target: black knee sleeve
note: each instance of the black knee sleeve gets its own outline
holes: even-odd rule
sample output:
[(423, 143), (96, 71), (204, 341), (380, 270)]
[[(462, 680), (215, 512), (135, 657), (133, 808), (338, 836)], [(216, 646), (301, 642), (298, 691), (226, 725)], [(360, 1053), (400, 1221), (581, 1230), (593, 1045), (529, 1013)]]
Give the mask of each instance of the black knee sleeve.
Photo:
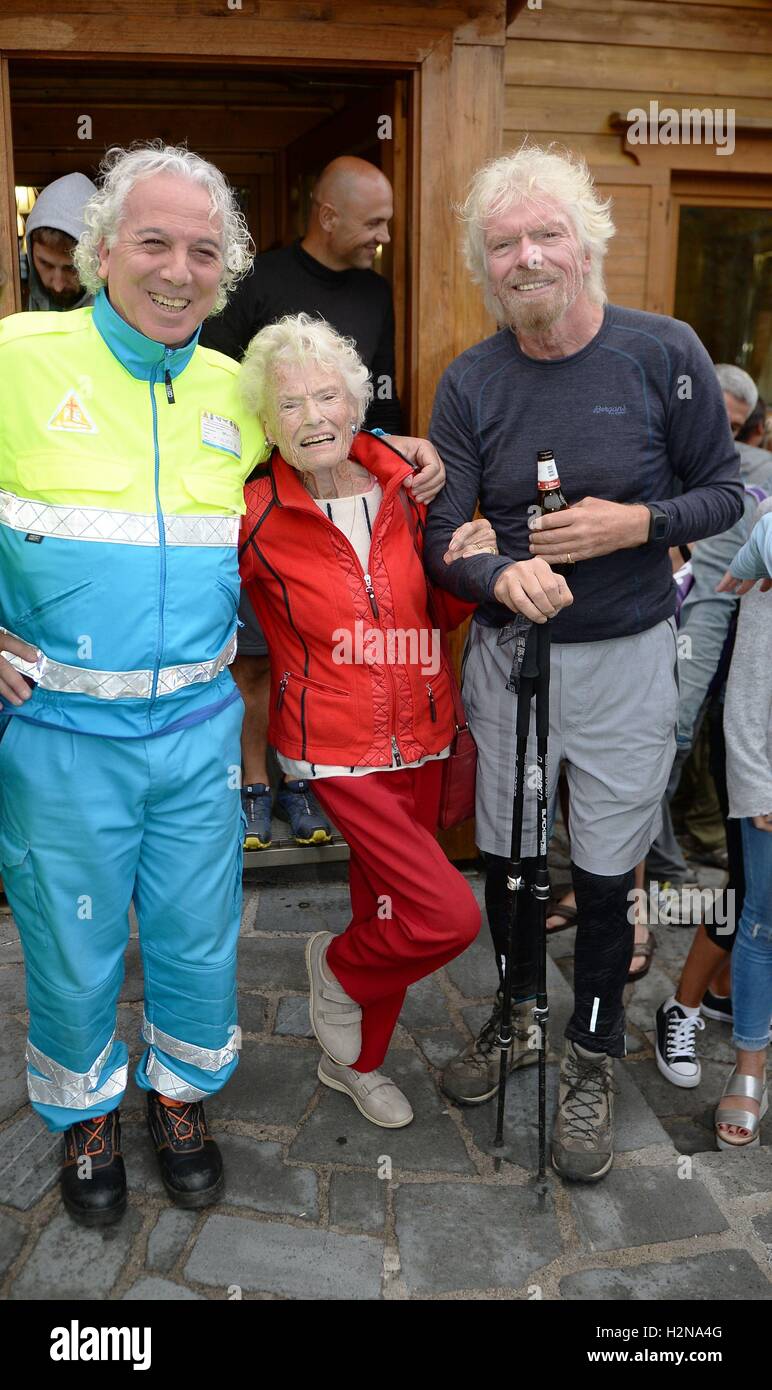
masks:
[[(522, 864), (527, 889), (520, 896), (518, 921), (514, 944), (513, 967), (513, 998), (516, 1002), (534, 997), (536, 991), (537, 949), (537, 919), (536, 903), (530, 888), (536, 863), (535, 858), (524, 858)], [(503, 985), (504, 959), (506, 950), (511, 896), (506, 883), (509, 864), (508, 858), (486, 854), (485, 903), (500, 982)]]
[(566, 1030), (567, 1037), (592, 1051), (618, 1056), (624, 1055), (624, 1014), (622, 995), (632, 959), (634, 939), (634, 869), (620, 875), (602, 876), (589, 873), (571, 864), (577, 907), (577, 930), (575, 950), (575, 997), (574, 1012)]

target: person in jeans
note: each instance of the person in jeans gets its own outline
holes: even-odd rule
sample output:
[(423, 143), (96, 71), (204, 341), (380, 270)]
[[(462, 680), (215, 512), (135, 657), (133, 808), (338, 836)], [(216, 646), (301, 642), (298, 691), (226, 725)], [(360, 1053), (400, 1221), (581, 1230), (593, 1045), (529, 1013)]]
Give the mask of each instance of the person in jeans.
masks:
[[(462, 693), (478, 748), (477, 841), (487, 860), (486, 900), (499, 968), (506, 925), (506, 875), (511, 833), (514, 706), (507, 684), (513, 656), (504, 631), (516, 613), (538, 622), (554, 615), (540, 600), (544, 565), (576, 565), (568, 581), (574, 602), (553, 616), (548, 796), (553, 800), (562, 757), (570, 789), (572, 874), (577, 904), (574, 1011), (566, 1030), (552, 1164), (566, 1178), (594, 1182), (608, 1172), (613, 1160), (613, 1059), (625, 1054), (623, 992), (633, 953), (633, 873), (660, 827), (660, 802), (674, 754), (677, 708), (675, 592), (668, 548), (727, 529), (741, 515), (742, 491), (726, 412), (710, 359), (693, 331), (683, 322), (607, 304), (601, 263), (614, 225), (582, 159), (527, 145), (477, 172), (463, 208), (467, 261), (502, 327), (450, 364), (437, 389), (430, 432), (446, 463), (447, 484), (429, 510), (425, 558), (432, 579), (480, 606), (470, 627)], [(480, 1036), (442, 1075), (445, 1092), (462, 1103), (480, 1103), (495, 1092), (498, 1055), (489, 1044), (498, 1022), (498, 1004)], [(453, 528), (473, 517), (478, 499), (496, 534), (501, 554), (466, 558), (449, 567), (442, 560)], [(537, 451), (550, 447), (554, 453), (568, 509), (527, 523), (536, 498)], [(517, 1043), (510, 1065), (522, 1064), (533, 981), (522, 972), (515, 982)], [(527, 798), (523, 842), (527, 881), (533, 872), (536, 845), (534, 797)]]
[[(715, 674), (737, 605), (731, 594), (717, 594), (716, 585), (736, 551), (747, 539), (759, 498), (751, 496), (747, 498), (746, 515), (727, 533), (700, 541), (691, 554), (694, 583), (683, 604), (680, 617), (680, 631), (689, 638), (690, 660), (681, 662), (679, 669), (680, 689), (676, 756), (663, 803), (663, 827), (650, 850), (647, 862), (650, 877), (680, 887), (688, 881), (690, 873), (680, 845), (673, 830), (670, 806), (706, 710), (706, 695)], [(759, 394), (752, 378), (738, 366), (720, 363), (714, 366), (734, 436), (749, 417)], [(743, 484), (772, 492), (772, 457), (768, 452), (738, 441), (739, 469)], [(728, 845), (730, 857), (735, 851)]]
[[(661, 882), (669, 880), (683, 889), (686, 864), (672, 828), (668, 802), (676, 788), (697, 729), (703, 719), (708, 723), (711, 755), (710, 767), (725, 823), (729, 876), (724, 890), (726, 902), (735, 904), (731, 918), (723, 922), (724, 912), (712, 913), (712, 919), (699, 922), (676, 989), (659, 1005), (655, 1020), (657, 1068), (674, 1086), (695, 1088), (701, 1081), (701, 1064), (697, 1054), (697, 1034), (704, 1028), (703, 1017), (732, 1024), (730, 985), (731, 955), (735, 937), (733, 925), (742, 909), (745, 890), (741, 822), (729, 817), (723, 725), (723, 703), (738, 604), (735, 594), (719, 584), (734, 556), (750, 536), (759, 502), (772, 490), (772, 455), (739, 441), (740, 476), (745, 486), (745, 513), (733, 528), (695, 544), (692, 553), (693, 585), (681, 609), (681, 637), (689, 642), (679, 667), (680, 688), (677, 751), (663, 805), (663, 828), (646, 861), (650, 876)], [(739, 368), (719, 363), (715, 370), (734, 429), (757, 395), (754, 381)]]
[[(736, 1062), (715, 1113), (716, 1141), (721, 1150), (758, 1145), (760, 1121), (769, 1106), (765, 1073), (772, 1008), (772, 600), (763, 592), (772, 588), (772, 498), (759, 507), (759, 517), (750, 538), (733, 561), (721, 587), (743, 594), (724, 710), (730, 816), (741, 820), (746, 888), (732, 960), (732, 998)], [(759, 590), (753, 589), (758, 578), (763, 580)]]

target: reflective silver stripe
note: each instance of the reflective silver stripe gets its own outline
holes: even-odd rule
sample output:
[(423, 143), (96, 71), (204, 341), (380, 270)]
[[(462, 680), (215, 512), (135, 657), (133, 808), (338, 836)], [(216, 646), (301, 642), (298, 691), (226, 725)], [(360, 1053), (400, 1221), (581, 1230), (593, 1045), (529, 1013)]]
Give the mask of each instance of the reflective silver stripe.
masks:
[[(85, 694), (98, 699), (150, 698), (153, 679), (153, 669), (119, 672), (90, 669), (61, 663), (41, 655), (36, 663), (30, 663), (6, 650), (5, 659), (17, 670), (32, 677), (42, 689), (60, 692)], [(234, 633), (218, 655), (209, 661), (159, 668), (157, 694), (162, 695), (171, 694), (191, 684), (211, 682), (235, 659), (238, 633)]]
[(156, 1092), (169, 1099), (181, 1101), (193, 1101), (205, 1099), (210, 1093), (186, 1083), (161, 1063), (152, 1049), (149, 1050), (145, 1071), (146, 1077)]
[(181, 688), (194, 683), (211, 681), (235, 659), (237, 645), (237, 633), (234, 633), (226, 646), (216, 658), (207, 662), (160, 668), (157, 689), (159, 695), (171, 694)]
[(174, 1058), (207, 1071), (215, 1072), (235, 1059), (237, 1055), (235, 1040), (238, 1035), (235, 1031), (229, 1043), (218, 1049), (211, 1049), (188, 1043), (160, 1030), (143, 1015), (142, 1035), (145, 1041)]
[(28, 1071), (27, 1077), (29, 1097), (32, 1101), (66, 1108), (83, 1109), (111, 1100), (123, 1094), (127, 1084), (128, 1061), (115, 1070), (102, 1087), (97, 1088), (97, 1082), (111, 1052), (115, 1036), (114, 1034), (86, 1073), (78, 1073), (54, 1061), (28, 1041), (26, 1051), (27, 1064), (44, 1074), (40, 1076)]
[(176, 514), (164, 515), (164, 524), (166, 544), (172, 546), (222, 546), (237, 547), (240, 525), (240, 517), (228, 515), (206, 515), (192, 516)]
[[(24, 498), (0, 489), (0, 524), (30, 534), (76, 540), (150, 546), (159, 546), (159, 527), (156, 515), (126, 512), (109, 509), (49, 504)], [(235, 547), (238, 542), (240, 517), (231, 515), (188, 515), (170, 514), (164, 516), (165, 542), (171, 546), (204, 546)]]

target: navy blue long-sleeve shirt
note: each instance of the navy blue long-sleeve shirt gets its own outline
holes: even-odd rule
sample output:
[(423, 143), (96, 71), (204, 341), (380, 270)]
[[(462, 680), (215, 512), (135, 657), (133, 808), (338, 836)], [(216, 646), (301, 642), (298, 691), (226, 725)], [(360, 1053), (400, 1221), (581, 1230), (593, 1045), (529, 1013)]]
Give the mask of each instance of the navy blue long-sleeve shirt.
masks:
[[(425, 562), (431, 579), (461, 598), (481, 603), (475, 620), (499, 627), (511, 614), (491, 596), (497, 578), (510, 562), (529, 559), (527, 512), (537, 501), (537, 450), (553, 449), (565, 498), (570, 505), (588, 496), (624, 503), (653, 503), (669, 517), (666, 539), (578, 563), (568, 581), (575, 603), (552, 620), (554, 642), (598, 641), (645, 630), (675, 612), (675, 590), (667, 547), (719, 533), (736, 524), (743, 512), (743, 490), (725, 404), (710, 358), (691, 327), (669, 317), (607, 305), (599, 332), (581, 351), (562, 359), (530, 359), (521, 350), (513, 332), (506, 328), (460, 355), (445, 371), (436, 394), (429, 434), (448, 470), (446, 485), (428, 509)], [(445, 566), (442, 557), (454, 528), (473, 517), (477, 504), (496, 532), (500, 555), (484, 555)]]

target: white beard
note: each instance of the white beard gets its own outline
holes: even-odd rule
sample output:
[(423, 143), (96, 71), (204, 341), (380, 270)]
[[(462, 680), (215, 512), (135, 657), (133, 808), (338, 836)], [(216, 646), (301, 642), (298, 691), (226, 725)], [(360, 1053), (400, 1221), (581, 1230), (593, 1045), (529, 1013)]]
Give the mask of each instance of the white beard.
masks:
[(542, 332), (552, 327), (564, 314), (570, 306), (571, 302), (566, 292), (565, 282), (556, 282), (549, 298), (528, 303), (528, 297), (514, 289), (506, 290), (500, 300), (508, 326), (516, 331)]

